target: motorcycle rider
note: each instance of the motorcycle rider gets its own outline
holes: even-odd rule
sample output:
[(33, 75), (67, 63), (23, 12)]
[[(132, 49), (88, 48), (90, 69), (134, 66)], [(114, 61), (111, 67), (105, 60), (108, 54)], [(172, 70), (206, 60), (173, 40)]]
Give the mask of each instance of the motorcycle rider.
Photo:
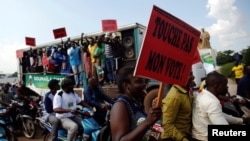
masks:
[(44, 119), (49, 122), (52, 126), (51, 135), (52, 133), (52, 141), (57, 141), (57, 135), (58, 135), (57, 133), (60, 126), (60, 121), (56, 116), (56, 114), (53, 109), (53, 102), (54, 96), (59, 89), (60, 89), (59, 82), (58, 80), (54, 79), (53, 79), (49, 81), (48, 86), (50, 90), (50, 91), (45, 94), (44, 101), (44, 106), (45, 110)]
[(103, 125), (105, 121), (106, 114), (110, 104), (113, 104), (114, 102), (110, 97), (106, 96), (96, 77), (90, 77), (88, 81), (88, 85), (85, 91), (84, 92), (84, 101), (90, 105), (96, 108), (96, 111), (94, 115), (95, 120), (97, 121), (99, 125)]
[(87, 104), (75, 93), (73, 89), (74, 87), (74, 81), (69, 78), (64, 78), (61, 83), (62, 91), (58, 92), (54, 97), (53, 102), (53, 109), (56, 113), (56, 117), (60, 119), (62, 127), (68, 131), (67, 137), (67, 141), (73, 141), (76, 139), (77, 135), (77, 132), (81, 137), (83, 134), (83, 127), (81, 123), (81, 119), (77, 116), (75, 115), (76, 111), (77, 105), (80, 105), (92, 109), (92, 107)]
[(9, 92), (9, 85), (7, 84), (5, 84), (3, 88), (3, 91), (0, 92), (0, 105), (5, 106), (9, 106), (10, 103), (11, 105), (11, 100), (15, 99), (14, 98), (14, 97), (13, 93)]

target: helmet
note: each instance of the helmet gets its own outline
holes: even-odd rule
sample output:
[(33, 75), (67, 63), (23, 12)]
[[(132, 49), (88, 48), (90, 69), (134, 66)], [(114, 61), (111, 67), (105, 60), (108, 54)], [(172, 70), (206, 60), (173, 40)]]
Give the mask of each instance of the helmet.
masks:
[(55, 86), (59, 85), (58, 82), (59, 84), (59, 80), (53, 79), (49, 81), (48, 85), (49, 89), (53, 89)]
[(67, 86), (69, 86), (74, 85), (74, 81), (72, 79), (68, 78), (64, 78), (61, 83), (61, 87), (64, 88)]

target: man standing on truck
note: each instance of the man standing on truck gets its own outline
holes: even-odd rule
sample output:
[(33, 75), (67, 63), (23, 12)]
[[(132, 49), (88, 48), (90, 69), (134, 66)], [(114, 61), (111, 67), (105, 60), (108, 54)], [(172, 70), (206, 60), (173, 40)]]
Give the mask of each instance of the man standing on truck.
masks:
[(74, 75), (75, 85), (77, 87), (82, 86), (83, 83), (82, 78), (82, 73), (83, 69), (81, 59), (81, 51), (79, 45), (78, 47), (74, 41), (71, 42), (71, 46), (67, 51), (67, 53), (69, 57), (69, 61)]

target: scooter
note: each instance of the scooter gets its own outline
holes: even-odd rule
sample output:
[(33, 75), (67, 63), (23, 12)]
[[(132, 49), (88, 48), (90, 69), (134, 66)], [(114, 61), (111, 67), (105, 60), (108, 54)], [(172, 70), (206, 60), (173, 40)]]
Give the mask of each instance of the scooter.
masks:
[(9, 116), (8, 112), (8, 108), (4, 107), (0, 107), (0, 140), (3, 141), (17, 141), (17, 139), (15, 135), (14, 134), (13, 125), (13, 121), (11, 117)]
[[(101, 126), (95, 121), (94, 117), (93, 119), (94, 112), (88, 108), (83, 108), (81, 109), (77, 109), (77, 113), (82, 116), (82, 120), (81, 122), (84, 129), (83, 137), (82, 139), (78, 137), (77, 137), (76, 141), (96, 141), (97, 139), (97, 135), (99, 134)], [(52, 127), (50, 123), (46, 121), (42, 118), (40, 118), (40, 122), (44, 125), (46, 131), (45, 132), (44, 141), (48, 141), (51, 140), (51, 133)], [(61, 129), (59, 129), (58, 134), (58, 141), (67, 141), (67, 130)]]

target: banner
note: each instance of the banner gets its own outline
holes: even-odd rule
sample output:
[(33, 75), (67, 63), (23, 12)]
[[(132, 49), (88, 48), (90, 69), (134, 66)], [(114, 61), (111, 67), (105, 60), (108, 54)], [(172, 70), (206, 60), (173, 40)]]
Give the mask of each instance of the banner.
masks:
[(66, 76), (60, 75), (51, 75), (35, 74), (26, 74), (25, 77), (25, 85), (31, 89), (35, 91), (41, 95), (44, 96), (45, 93), (49, 91), (48, 84), (49, 81), (53, 79), (56, 79), (60, 81), (61, 83), (61, 80)]
[(141, 49), (138, 61), (137, 60), (136, 69), (134, 75), (152, 78), (165, 83), (172, 84), (186, 85), (187, 80), (194, 60), (194, 55), (197, 50), (197, 46), (200, 38), (200, 31), (196, 29), (188, 24), (167, 12), (155, 6), (153, 6), (152, 12), (150, 18), (147, 30)]

